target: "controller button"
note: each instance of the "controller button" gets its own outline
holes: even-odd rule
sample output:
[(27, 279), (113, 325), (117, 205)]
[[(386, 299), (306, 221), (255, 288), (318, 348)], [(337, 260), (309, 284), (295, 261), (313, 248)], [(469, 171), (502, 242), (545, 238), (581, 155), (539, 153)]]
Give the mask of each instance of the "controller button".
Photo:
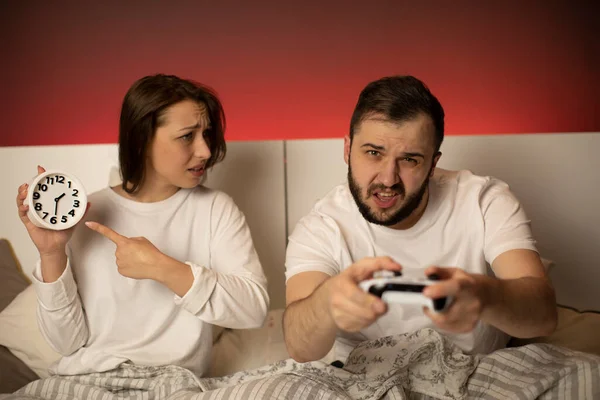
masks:
[(441, 279), (440, 278), (439, 275), (438, 275), (434, 273), (435, 274), (428, 275), (428, 279), (433, 281), (437, 281)]
[(447, 298), (443, 297), (441, 298), (433, 299), (433, 304), (435, 311), (440, 311), (444, 309), (446, 305), (446, 302)]
[(384, 289), (384, 288), (373, 286), (372, 285), (369, 289), (369, 293), (378, 297), (380, 297), (383, 295)]

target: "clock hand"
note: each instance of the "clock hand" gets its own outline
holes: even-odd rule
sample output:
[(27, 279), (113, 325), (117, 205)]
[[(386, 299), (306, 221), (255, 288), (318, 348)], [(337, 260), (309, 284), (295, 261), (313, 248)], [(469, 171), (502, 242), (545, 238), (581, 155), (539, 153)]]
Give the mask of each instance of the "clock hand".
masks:
[(62, 194), (56, 198), (54, 199), (55, 203), (55, 211), (54, 215), (57, 215), (57, 210), (58, 202), (61, 198), (65, 196), (65, 193)]

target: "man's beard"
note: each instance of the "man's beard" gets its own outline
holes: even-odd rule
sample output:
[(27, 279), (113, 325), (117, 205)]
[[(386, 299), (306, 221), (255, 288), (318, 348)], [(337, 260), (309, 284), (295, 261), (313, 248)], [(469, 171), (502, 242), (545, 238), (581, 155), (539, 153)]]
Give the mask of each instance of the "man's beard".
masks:
[[(350, 162), (348, 165), (348, 179), (350, 191), (359, 210), (362, 215), (368, 222), (385, 226), (392, 226), (401, 222), (411, 215), (420, 205), (426, 192), (430, 178), (431, 170), (427, 175), (427, 177), (419, 189), (404, 199), (404, 205), (393, 214), (383, 219), (378, 217), (371, 209), (362, 198), (362, 188), (356, 182), (353, 177)], [(404, 186), (400, 183), (388, 188), (403, 196), (405, 195)], [(380, 184), (371, 186), (367, 193), (367, 198), (372, 195), (372, 192), (377, 189), (385, 189), (389, 187)]]

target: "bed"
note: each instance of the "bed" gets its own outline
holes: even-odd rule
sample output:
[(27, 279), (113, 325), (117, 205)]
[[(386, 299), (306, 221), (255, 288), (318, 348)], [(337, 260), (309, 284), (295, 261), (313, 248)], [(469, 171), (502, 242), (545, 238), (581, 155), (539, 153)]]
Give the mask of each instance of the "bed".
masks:
[[(511, 339), (509, 347), (487, 356), (468, 356), (461, 353), (433, 330), (424, 330), (363, 343), (354, 350), (343, 369), (321, 361), (299, 364), (289, 358), (284, 344), (281, 323), (283, 309), (271, 310), (263, 327), (249, 330), (215, 329), (211, 368), (207, 377), (199, 378), (179, 367), (143, 367), (128, 365), (113, 372), (81, 377), (48, 377), (48, 366), (59, 357), (45, 342), (38, 329), (35, 315), (36, 297), (28, 278), (22, 271), (8, 240), (2, 239), (0, 243), (0, 394), (0, 398), (56, 398), (58, 391), (68, 387), (73, 396), (60, 395), (65, 399), (88, 398), (103, 394), (113, 399), (125, 394), (140, 398), (172, 392), (177, 399), (321, 398), (338, 399), (388, 399), (521, 398), (600, 398), (600, 314), (592, 311), (580, 311), (559, 305), (559, 327), (551, 336), (524, 340)], [(8, 395), (33, 381), (40, 382), (18, 396)], [(131, 381), (143, 389), (133, 390)]]

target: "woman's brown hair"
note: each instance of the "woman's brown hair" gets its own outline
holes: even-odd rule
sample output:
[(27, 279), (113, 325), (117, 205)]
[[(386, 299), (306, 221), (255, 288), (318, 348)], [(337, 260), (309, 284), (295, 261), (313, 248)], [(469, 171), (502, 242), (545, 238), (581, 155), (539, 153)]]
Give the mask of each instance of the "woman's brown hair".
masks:
[(129, 193), (134, 193), (139, 189), (145, 178), (146, 158), (148, 147), (156, 132), (163, 122), (163, 115), (167, 108), (179, 102), (186, 100), (191, 100), (205, 106), (209, 117), (211, 127), (206, 136), (206, 140), (212, 155), (205, 165), (207, 169), (219, 162), (226, 156), (226, 145), (224, 137), (225, 125), (225, 115), (222, 105), (215, 92), (210, 88), (198, 83), (171, 75), (158, 74), (141, 78), (130, 87), (124, 98), (121, 110), (119, 129), (119, 162), (123, 181), (122, 188)]

